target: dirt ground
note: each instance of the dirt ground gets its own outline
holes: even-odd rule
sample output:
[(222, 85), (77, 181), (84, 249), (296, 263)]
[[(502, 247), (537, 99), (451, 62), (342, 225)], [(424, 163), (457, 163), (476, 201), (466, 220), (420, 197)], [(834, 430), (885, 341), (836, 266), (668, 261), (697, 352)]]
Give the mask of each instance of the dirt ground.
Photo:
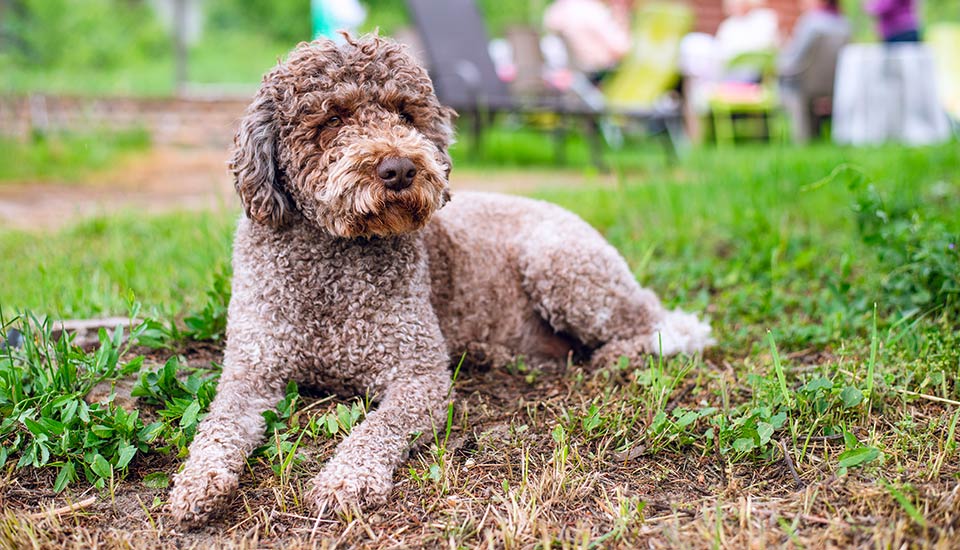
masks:
[[(12, 183), (0, 185), (0, 227), (28, 230), (49, 230), (61, 228), (86, 217), (112, 214), (123, 211), (134, 211), (150, 215), (176, 210), (238, 208), (238, 202), (226, 170), (227, 151), (217, 148), (181, 148), (170, 146), (161, 146), (128, 159), (112, 170), (91, 175), (79, 182)], [(467, 189), (519, 193), (528, 193), (540, 187), (574, 186), (584, 183), (584, 177), (575, 172), (554, 170), (536, 171), (505, 170), (496, 172), (459, 169), (453, 172), (451, 184), (454, 191)], [(612, 177), (592, 177), (591, 184), (613, 184)]]
[[(960, 464), (952, 461), (933, 471), (930, 457), (945, 453), (937, 448), (925, 453), (896, 450), (898, 429), (924, 430), (953, 411), (941, 403), (902, 403), (899, 414), (916, 422), (909, 428), (892, 427), (879, 412), (866, 419), (855, 435), (863, 439), (878, 431), (890, 451), (887, 466), (919, 510), (919, 522), (870, 473), (857, 470), (838, 478), (833, 469), (844, 442), (828, 436), (809, 441), (804, 461), (792, 464), (786, 451), (753, 461), (732, 462), (706, 446), (653, 452), (639, 445), (619, 452), (611, 437), (571, 436), (566, 444), (558, 443), (554, 428), (567, 424), (574, 435), (591, 403), (604, 402), (612, 388), (635, 385), (637, 375), (615, 371), (589, 372), (574, 364), (559, 372), (468, 369), (460, 373), (455, 386), (456, 406), (448, 441), (439, 446), (424, 444), (394, 474), (395, 488), (386, 506), (317, 521), (309, 516), (301, 498), (311, 478), (331, 456), (339, 439), (304, 439), (299, 449), (302, 460), (284, 471), (264, 458), (254, 459), (242, 478), (240, 492), (220, 517), (198, 531), (180, 531), (162, 510), (169, 488), (145, 486), (143, 478), (158, 471), (173, 475), (184, 457), (154, 454), (135, 458), (128, 476), (100, 492), (81, 483), (59, 496), (52, 491), (56, 470), (17, 469), (12, 461), (0, 473), (0, 548), (399, 548), (852, 548), (960, 548)], [(29, 230), (57, 229), (86, 216), (130, 210), (150, 215), (178, 209), (237, 208), (236, 200), (225, 170), (225, 151), (160, 147), (80, 183), (0, 185), (0, 225)], [(730, 364), (744, 359), (710, 349), (696, 371), (677, 388), (665, 409), (725, 406), (720, 396), (745, 387)], [(542, 186), (582, 185), (586, 180), (575, 172), (475, 172), (459, 170), (453, 173), (453, 189), (478, 189), (528, 193)], [(179, 350), (189, 365), (220, 361), (220, 349), (209, 345)], [(298, 409), (303, 418), (329, 412), (336, 402), (310, 397)], [(652, 412), (638, 409), (637, 427), (650, 425)], [(803, 362), (818, 363), (830, 359), (811, 354)], [(165, 358), (148, 357), (155, 365)]]
[[(733, 465), (711, 452), (646, 452), (642, 446), (620, 454), (606, 440), (572, 442), (567, 454), (560, 455), (552, 428), (571, 410), (582, 410), (611, 384), (610, 373), (590, 373), (575, 364), (556, 372), (512, 372), (502, 369), (464, 368), (457, 381), (454, 421), (441, 458), (428, 441), (394, 475), (396, 486), (387, 505), (321, 520), (310, 518), (300, 499), (311, 478), (332, 454), (339, 438), (304, 439), (298, 452), (303, 461), (279, 475), (266, 458), (253, 460), (230, 507), (201, 530), (179, 530), (162, 511), (168, 488), (148, 488), (140, 480), (154, 472), (174, 473), (182, 458), (158, 455), (137, 457), (128, 476), (105, 491), (85, 490), (58, 495), (52, 491), (54, 471), (12, 470), (0, 477), (0, 548), (371, 548), (805, 548), (955, 548), (958, 499), (955, 464), (935, 479), (924, 479), (919, 463), (904, 464), (904, 474), (930, 505), (924, 510), (932, 529), (916, 527), (869, 477), (852, 474), (840, 479), (830, 474), (828, 465), (801, 467), (801, 483), (782, 458)], [(667, 407), (692, 406), (710, 394), (692, 383), (679, 391)], [(189, 364), (219, 360), (219, 349), (206, 344), (180, 351)], [(333, 409), (333, 401), (308, 397), (299, 408), (301, 418)], [(812, 454), (826, 454), (843, 444), (829, 439), (813, 443)], [(725, 358), (708, 352), (703, 368), (720, 373)]]

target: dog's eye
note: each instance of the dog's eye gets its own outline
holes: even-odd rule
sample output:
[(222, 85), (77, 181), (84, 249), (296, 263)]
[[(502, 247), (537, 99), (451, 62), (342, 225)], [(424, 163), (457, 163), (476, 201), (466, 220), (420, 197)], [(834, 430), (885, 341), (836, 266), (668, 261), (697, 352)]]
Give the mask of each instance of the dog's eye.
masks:
[(413, 117), (409, 114), (405, 112), (400, 112), (399, 115), (404, 124), (413, 124)]
[(338, 116), (331, 116), (325, 123), (325, 127), (338, 127), (342, 125), (342, 119)]

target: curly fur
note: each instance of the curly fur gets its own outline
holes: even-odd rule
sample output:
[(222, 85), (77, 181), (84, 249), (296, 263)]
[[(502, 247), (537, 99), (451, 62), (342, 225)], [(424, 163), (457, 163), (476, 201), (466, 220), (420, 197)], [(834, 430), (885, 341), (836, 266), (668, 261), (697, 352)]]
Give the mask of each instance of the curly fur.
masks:
[[(223, 371), (216, 397), (190, 449), (190, 457), (175, 480), (168, 509), (180, 524), (197, 525), (226, 507), (236, 489), (246, 456), (264, 439), (263, 411), (275, 406), (289, 380), (344, 395), (372, 395), (379, 406), (339, 445), (304, 497), (317, 512), (386, 502), (395, 469), (405, 458), (413, 436), (442, 421), (449, 394), (450, 364), (466, 352), (472, 362), (503, 365), (522, 355), (532, 362), (560, 362), (571, 352), (588, 354), (593, 365), (609, 364), (623, 355), (635, 359), (646, 353), (694, 352), (711, 343), (708, 326), (689, 313), (666, 311), (652, 292), (639, 286), (621, 256), (590, 226), (562, 208), (539, 201), (481, 193), (461, 193), (447, 204), (453, 112), (438, 103), (427, 74), (399, 44), (371, 36), (338, 46), (326, 40), (301, 45), (265, 77), (239, 128), (230, 165), (246, 215), (240, 220), (234, 240), (233, 279)], [(399, 191), (387, 189), (376, 170), (385, 158), (408, 158), (417, 168), (411, 186)]]

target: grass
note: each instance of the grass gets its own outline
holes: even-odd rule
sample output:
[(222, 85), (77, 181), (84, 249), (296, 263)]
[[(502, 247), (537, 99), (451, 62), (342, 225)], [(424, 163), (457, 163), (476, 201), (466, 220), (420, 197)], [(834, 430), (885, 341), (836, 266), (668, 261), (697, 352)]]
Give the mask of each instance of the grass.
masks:
[[(0, 92), (11, 94), (39, 93), (74, 94), (85, 96), (119, 96), (166, 97), (175, 93), (175, 69), (172, 44), (150, 54), (131, 56), (120, 64), (100, 65), (71, 64), (52, 66), (19, 63), (0, 57), (0, 70), (6, 75), (0, 86)], [(296, 42), (286, 43), (272, 39), (260, 33), (235, 30), (210, 29), (188, 52), (187, 82), (192, 85), (200, 85), (215, 88), (219, 85), (229, 92), (233, 90), (252, 93), (262, 76), (295, 46)]]
[(54, 234), (30, 233), (7, 230), (0, 231), (0, 253), (5, 282), (0, 288), (0, 304), (9, 314), (21, 310), (29, 310), (58, 318), (81, 318), (126, 313), (131, 295), (135, 296), (153, 313), (161, 316), (182, 314), (202, 306), (207, 288), (212, 284), (215, 273), (229, 265), (230, 240), (235, 217), (208, 213), (194, 214), (178, 213), (147, 219), (128, 212), (112, 218), (93, 219)]
[[(291, 385), (276, 410), (266, 413), (269, 437), (250, 460), (239, 498), (224, 519), (196, 535), (175, 533), (160, 510), (180, 453), (203, 409), (201, 385), (215, 382), (227, 288), (217, 273), (226, 263), (233, 220), (229, 215), (180, 214), (151, 219), (124, 217), (89, 222), (56, 235), (0, 234), (0, 256), (6, 283), (0, 290), (5, 315), (27, 308), (48, 315), (127, 314), (135, 294), (146, 322), (133, 328), (141, 344), (122, 352), (115, 335), (104, 334), (98, 351), (74, 349), (47, 336), (33, 337), (27, 351), (0, 354), (0, 408), (6, 418), (21, 418), (24, 405), (2, 392), (34, 390), (33, 422), (13, 422), (0, 440), (10, 457), (0, 484), (0, 540), (11, 546), (158, 546), (263, 545), (296, 548), (320, 545), (542, 548), (811, 546), (890, 547), (951, 547), (959, 544), (956, 486), (960, 480), (956, 435), (960, 403), (960, 310), (956, 285), (960, 151), (952, 144), (928, 149), (744, 148), (729, 152), (697, 151), (676, 166), (633, 167), (633, 159), (612, 157), (616, 168), (625, 168), (616, 186), (551, 189), (537, 194), (579, 212), (621, 250), (640, 280), (672, 304), (708, 312), (719, 344), (701, 357), (680, 357), (590, 371), (577, 364), (560, 371), (541, 371), (522, 362), (504, 371), (459, 370), (448, 418), (398, 472), (390, 505), (317, 524), (301, 515), (307, 481), (371, 405), (310, 395)], [(149, 367), (139, 378), (143, 427), (159, 422), (156, 439), (139, 439), (140, 429), (98, 442), (99, 456), (68, 454), (37, 469), (38, 449), (19, 469), (15, 466), (44, 433), (43, 404), (83, 394), (83, 384), (47, 390), (28, 381), (55, 377), (69, 365), (96, 376), (97, 357), (114, 357), (117, 365), (103, 380), (119, 380), (129, 364)], [(77, 479), (60, 494), (53, 491), (65, 460), (72, 460)], [(98, 496), (77, 515), (42, 510)], [(532, 152), (536, 138), (525, 134), (512, 142)], [(488, 156), (512, 154), (491, 145)], [(195, 377), (178, 382), (178, 371)]]
[(83, 134), (68, 133), (50, 134), (37, 134), (26, 140), (0, 138), (0, 186), (5, 182), (35, 182), (41, 180), (63, 182), (75, 181), (92, 172), (115, 164), (120, 158), (147, 148), (150, 141), (147, 131), (134, 129), (118, 132), (101, 131)]

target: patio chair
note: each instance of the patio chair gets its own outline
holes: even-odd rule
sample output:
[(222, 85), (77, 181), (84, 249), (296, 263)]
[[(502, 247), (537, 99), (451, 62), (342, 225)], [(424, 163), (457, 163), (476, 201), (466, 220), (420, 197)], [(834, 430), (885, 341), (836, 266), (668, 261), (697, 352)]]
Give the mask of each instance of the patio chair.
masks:
[(632, 30), (632, 47), (617, 69), (603, 85), (603, 92), (610, 107), (631, 108), (649, 108), (662, 98), (663, 94), (674, 87), (679, 79), (678, 61), (680, 40), (692, 29), (694, 19), (692, 10), (686, 4), (668, 3), (651, 3), (643, 6), (636, 13)]
[(678, 62), (681, 39), (693, 28), (694, 14), (688, 4), (655, 2), (641, 6), (636, 12), (631, 33), (632, 39), (631, 49), (614, 72), (602, 85), (602, 91), (608, 108), (617, 109), (654, 111), (660, 109), (670, 111), (673, 116), (663, 117), (651, 122), (662, 126), (656, 130), (664, 131), (669, 138), (671, 152), (675, 150), (685, 139), (680, 108), (679, 104), (670, 104), (666, 94), (676, 86), (680, 77)]
[(830, 33), (824, 32), (818, 34), (802, 57), (801, 63), (787, 72), (780, 73), (782, 103), (790, 117), (794, 140), (801, 143), (822, 134), (823, 122), (832, 117), (832, 100), (835, 86), (837, 62), (841, 51), (850, 39), (847, 33)]
[(741, 82), (722, 82), (717, 85), (708, 102), (713, 123), (714, 135), (717, 145), (722, 147), (735, 145), (737, 138), (764, 139), (779, 139), (783, 136), (775, 78), (775, 64), (776, 54), (772, 51), (745, 52), (730, 60), (727, 65), (728, 71), (741, 72), (749, 72), (761, 75), (761, 83)]
[(473, 0), (406, 0), (414, 23), (420, 34), (436, 92), (441, 102), (471, 119), (474, 148), (477, 149), (486, 127), (497, 113), (511, 113), (525, 115), (552, 113), (564, 119), (573, 119), (583, 124), (594, 164), (603, 169), (602, 146), (598, 130), (600, 117), (614, 115), (650, 122), (679, 116), (679, 110), (614, 107), (598, 107), (573, 94), (545, 89), (537, 93), (515, 92), (498, 78), (487, 48), (488, 38), (482, 19)]

